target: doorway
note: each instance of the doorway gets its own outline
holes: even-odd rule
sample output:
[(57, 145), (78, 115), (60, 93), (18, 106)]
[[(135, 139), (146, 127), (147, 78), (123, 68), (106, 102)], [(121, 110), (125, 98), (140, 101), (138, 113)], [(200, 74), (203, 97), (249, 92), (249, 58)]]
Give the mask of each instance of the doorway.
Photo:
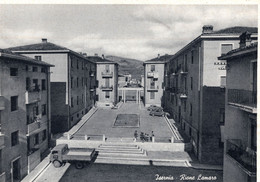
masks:
[(20, 181), (20, 158), (21, 157), (17, 158), (11, 162), (11, 172), (12, 170), (11, 175), (11, 180), (12, 182), (16, 182)]

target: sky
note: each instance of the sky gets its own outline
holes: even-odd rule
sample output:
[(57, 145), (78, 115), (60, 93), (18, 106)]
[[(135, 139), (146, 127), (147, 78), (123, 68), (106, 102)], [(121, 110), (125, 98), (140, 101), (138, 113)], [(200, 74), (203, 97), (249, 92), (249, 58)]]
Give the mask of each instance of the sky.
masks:
[(84, 52), (90, 55), (99, 54), (119, 56), (129, 58), (138, 59), (143, 61), (165, 54), (173, 54), (201, 34), (203, 25), (213, 25), (214, 30), (235, 26), (250, 26), (257, 27), (258, 10), (257, 5), (133, 5), (85, 5), (17, 5), (0, 4), (0, 48), (5, 48), (36, 43), (40, 43), (42, 38), (47, 38), (49, 42), (57, 44), (78, 52)]

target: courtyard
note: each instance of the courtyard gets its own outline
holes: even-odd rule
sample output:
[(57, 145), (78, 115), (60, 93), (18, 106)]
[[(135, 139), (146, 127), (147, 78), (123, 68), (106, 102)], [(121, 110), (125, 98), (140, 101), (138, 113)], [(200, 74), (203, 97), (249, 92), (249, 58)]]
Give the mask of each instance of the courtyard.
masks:
[(119, 109), (103, 108), (99, 108), (93, 116), (78, 130), (76, 134), (81, 135), (87, 134), (88, 135), (104, 135), (108, 138), (114, 138), (118, 137), (133, 138), (136, 130), (139, 136), (141, 132), (142, 132), (147, 134), (151, 136), (153, 132), (153, 135), (157, 138), (171, 138), (172, 134), (164, 118), (165, 117), (150, 116), (149, 113), (143, 105), (139, 105), (134, 102), (125, 102)]

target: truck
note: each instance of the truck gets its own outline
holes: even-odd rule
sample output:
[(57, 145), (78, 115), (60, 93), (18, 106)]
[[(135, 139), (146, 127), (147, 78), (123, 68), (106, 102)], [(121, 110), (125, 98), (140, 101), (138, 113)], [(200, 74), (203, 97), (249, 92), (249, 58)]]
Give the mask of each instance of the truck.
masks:
[(96, 153), (94, 148), (70, 148), (69, 149), (68, 144), (59, 144), (52, 149), (50, 156), (50, 161), (56, 168), (60, 167), (67, 162), (74, 164), (77, 169), (81, 169), (84, 168), (85, 164), (86, 164), (92, 161), (92, 160), (95, 156)]

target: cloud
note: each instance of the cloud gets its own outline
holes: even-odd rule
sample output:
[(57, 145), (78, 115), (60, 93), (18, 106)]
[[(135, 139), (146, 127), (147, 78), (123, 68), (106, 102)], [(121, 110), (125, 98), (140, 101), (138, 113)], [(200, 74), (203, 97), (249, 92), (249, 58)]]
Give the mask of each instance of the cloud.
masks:
[(30, 29), (20, 30), (20, 31), (16, 29), (9, 29), (3, 28), (1, 29), (0, 40), (0, 47), (3, 48), (11, 47), (16, 46), (30, 44), (33, 42), (34, 42), (38, 43), (41, 39), (42, 38), (51, 38), (53, 37), (53, 33), (41, 30)]

